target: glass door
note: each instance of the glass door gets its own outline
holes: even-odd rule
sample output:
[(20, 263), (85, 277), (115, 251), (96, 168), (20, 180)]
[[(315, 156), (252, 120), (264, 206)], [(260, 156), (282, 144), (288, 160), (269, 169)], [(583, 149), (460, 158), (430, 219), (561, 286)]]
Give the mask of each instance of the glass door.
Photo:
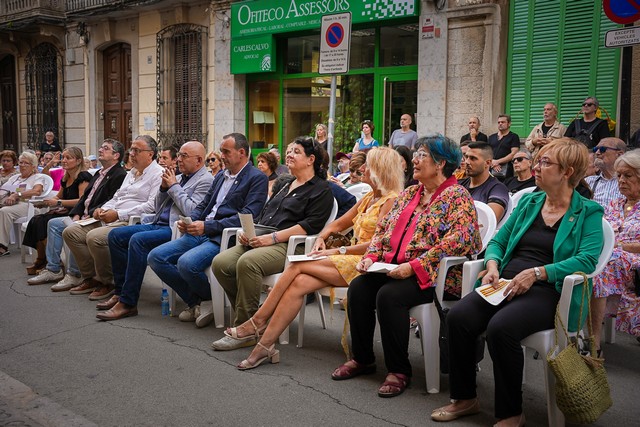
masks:
[(381, 138), (380, 142), (387, 145), (393, 131), (400, 128), (400, 117), (404, 114), (409, 114), (412, 118), (411, 129), (416, 130), (417, 96), (417, 73), (410, 73), (390, 74), (379, 75), (377, 87), (380, 88), (382, 96), (379, 99), (379, 112), (378, 117), (382, 117), (381, 124), (381, 128), (377, 135)]

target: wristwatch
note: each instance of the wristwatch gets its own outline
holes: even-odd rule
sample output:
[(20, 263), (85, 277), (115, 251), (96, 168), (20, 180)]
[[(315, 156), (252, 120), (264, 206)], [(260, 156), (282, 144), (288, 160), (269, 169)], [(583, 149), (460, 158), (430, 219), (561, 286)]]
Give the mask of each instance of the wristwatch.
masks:
[(339, 250), (339, 254), (344, 255), (347, 253), (347, 248), (344, 246), (340, 246), (338, 250)]
[(56, 202), (56, 206), (58, 207), (61, 207), (62, 206), (62, 202), (63, 201), (59, 200)]
[(541, 271), (539, 267), (534, 267), (534, 272), (537, 280), (542, 280), (542, 275)]

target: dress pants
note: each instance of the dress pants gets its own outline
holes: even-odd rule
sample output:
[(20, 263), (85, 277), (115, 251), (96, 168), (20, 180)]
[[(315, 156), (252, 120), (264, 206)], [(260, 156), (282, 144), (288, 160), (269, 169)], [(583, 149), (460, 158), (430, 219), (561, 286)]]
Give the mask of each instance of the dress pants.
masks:
[(150, 251), (154, 248), (171, 240), (172, 229), (167, 225), (140, 224), (112, 229), (108, 236), (108, 243), (112, 266), (115, 288), (115, 294), (119, 296), (121, 302), (131, 306), (137, 305), (142, 284), (147, 267), (147, 258)]
[(126, 226), (128, 222), (120, 222), (111, 223), (107, 226), (102, 226), (102, 222), (96, 222), (92, 224), (84, 226), (77, 223), (72, 224), (63, 231), (63, 238), (69, 247), (76, 260), (83, 279), (95, 278), (103, 284), (107, 286), (114, 285), (110, 254), (108, 244), (108, 233), (116, 227)]
[(206, 268), (211, 266), (212, 259), (220, 252), (220, 246), (205, 235), (199, 236), (185, 234), (177, 239), (163, 244), (150, 251), (148, 258), (148, 264), (164, 283), (171, 287), (183, 300), (190, 307), (211, 300), (211, 290), (208, 278), (204, 272)]
[(486, 330), (487, 345), (492, 359), (495, 384), (495, 416), (500, 419), (516, 416), (522, 413), (522, 379), (524, 359), (520, 341), (535, 332), (554, 328), (554, 318), (560, 295), (552, 285), (540, 285), (534, 284), (528, 291), (496, 306), (492, 305), (473, 292), (454, 305), (447, 315), (451, 399), (474, 399), (476, 395), (475, 345), (477, 337)]
[(213, 260), (212, 267), (214, 274), (228, 297), (235, 310), (234, 326), (238, 326), (248, 320), (258, 309), (263, 277), (282, 272), (286, 261), (287, 243), (279, 243), (271, 246), (251, 248), (239, 244), (222, 252)]
[(21, 201), (19, 203), (9, 206), (4, 206), (0, 208), (0, 243), (8, 247), (10, 243), (10, 233), (16, 219), (27, 216), (28, 212), (28, 203)]
[(417, 305), (431, 302), (433, 298), (433, 287), (423, 290), (419, 287), (415, 276), (400, 280), (391, 278), (384, 274), (371, 273), (358, 276), (349, 284), (347, 306), (351, 332), (353, 356), (356, 361), (361, 364), (370, 364), (375, 362), (375, 356), (373, 348), (373, 340), (376, 323), (376, 312), (379, 323), (386, 367), (389, 373), (398, 373), (412, 377), (412, 370), (408, 356), (409, 332), (409, 309)]

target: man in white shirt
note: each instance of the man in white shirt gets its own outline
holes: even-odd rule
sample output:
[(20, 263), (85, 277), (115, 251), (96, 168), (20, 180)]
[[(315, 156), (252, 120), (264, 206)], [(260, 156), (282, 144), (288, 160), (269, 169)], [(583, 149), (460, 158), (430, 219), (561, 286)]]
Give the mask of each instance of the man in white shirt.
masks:
[(66, 228), (63, 233), (63, 238), (73, 254), (80, 270), (83, 281), (69, 291), (73, 295), (90, 293), (89, 299), (93, 301), (110, 297), (114, 291), (114, 282), (108, 243), (108, 234), (113, 228), (127, 225), (131, 216), (154, 212), (156, 196), (159, 190), (164, 169), (155, 161), (157, 154), (157, 143), (151, 136), (141, 135), (134, 140), (129, 151), (133, 168), (127, 174), (121, 186), (112, 199), (93, 212), (94, 223), (86, 225), (75, 223)]
[(605, 208), (611, 203), (609, 202), (622, 196), (618, 188), (618, 182), (615, 173), (614, 166), (616, 159), (626, 151), (626, 144), (620, 138), (608, 137), (600, 140), (598, 144), (593, 149), (595, 156), (594, 165), (600, 170), (599, 174), (586, 177), (585, 180), (593, 192), (593, 200)]
[(416, 142), (418, 137), (416, 132), (409, 128), (412, 122), (412, 117), (408, 114), (403, 114), (400, 120), (400, 124), (401, 128), (394, 131), (391, 136), (388, 143), (391, 148), (402, 145), (408, 148), (413, 150), (415, 142)]

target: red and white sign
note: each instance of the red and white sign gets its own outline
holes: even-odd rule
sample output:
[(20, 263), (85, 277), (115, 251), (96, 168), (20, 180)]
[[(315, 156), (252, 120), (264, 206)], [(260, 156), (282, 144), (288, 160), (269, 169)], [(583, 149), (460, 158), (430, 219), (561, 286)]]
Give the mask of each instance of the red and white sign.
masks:
[(349, 70), (350, 45), (351, 25), (351, 12), (323, 16), (322, 20), (320, 41), (319, 74), (346, 74)]

